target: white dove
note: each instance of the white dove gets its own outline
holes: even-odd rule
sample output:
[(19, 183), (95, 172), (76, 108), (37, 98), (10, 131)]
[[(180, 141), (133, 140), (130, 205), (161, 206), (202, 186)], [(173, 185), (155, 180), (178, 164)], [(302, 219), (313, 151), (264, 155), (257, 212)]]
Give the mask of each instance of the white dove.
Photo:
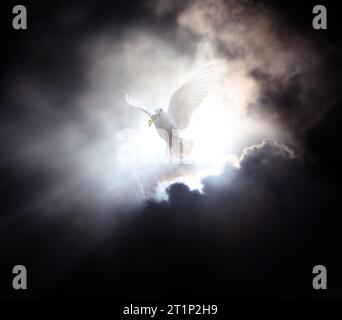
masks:
[(212, 66), (208, 66), (204, 68), (195, 76), (178, 89), (171, 97), (167, 113), (161, 108), (156, 109), (155, 113), (146, 108), (140, 101), (126, 94), (126, 102), (130, 105), (146, 113), (150, 118), (149, 125), (154, 124), (160, 137), (167, 143), (170, 157), (174, 159), (183, 159), (191, 152), (193, 144), (192, 140), (180, 138), (179, 133), (188, 127), (192, 114), (200, 105), (208, 93), (212, 82), (213, 70)]

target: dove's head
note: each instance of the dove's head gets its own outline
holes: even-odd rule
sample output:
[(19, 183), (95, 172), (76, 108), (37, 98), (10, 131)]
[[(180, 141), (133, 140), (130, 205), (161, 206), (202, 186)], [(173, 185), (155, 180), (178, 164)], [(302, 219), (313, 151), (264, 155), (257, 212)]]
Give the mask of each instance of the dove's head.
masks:
[(158, 114), (163, 112), (163, 109), (162, 108), (159, 108), (155, 109), (155, 112), (158, 113)]

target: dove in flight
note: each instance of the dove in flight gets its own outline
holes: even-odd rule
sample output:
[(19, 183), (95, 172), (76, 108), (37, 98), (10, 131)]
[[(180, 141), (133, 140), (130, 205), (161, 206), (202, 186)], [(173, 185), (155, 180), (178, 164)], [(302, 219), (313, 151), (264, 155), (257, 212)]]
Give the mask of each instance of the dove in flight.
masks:
[(175, 158), (182, 159), (191, 152), (193, 144), (192, 140), (181, 138), (180, 139), (179, 132), (187, 128), (193, 113), (200, 105), (209, 92), (213, 78), (213, 69), (211, 65), (204, 68), (196, 75), (182, 86), (171, 96), (167, 112), (161, 108), (156, 109), (154, 112), (145, 107), (140, 101), (126, 94), (126, 102), (130, 105), (140, 110), (145, 113), (150, 117), (149, 122), (150, 127), (153, 123), (154, 124), (160, 137), (167, 143), (170, 157)]

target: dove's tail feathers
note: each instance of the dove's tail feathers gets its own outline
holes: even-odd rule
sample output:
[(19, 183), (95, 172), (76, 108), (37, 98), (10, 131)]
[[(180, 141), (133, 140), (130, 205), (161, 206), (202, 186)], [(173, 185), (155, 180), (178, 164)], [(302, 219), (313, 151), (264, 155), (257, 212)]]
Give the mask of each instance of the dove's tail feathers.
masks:
[(181, 138), (174, 138), (170, 144), (169, 147), (169, 152), (172, 163), (186, 163), (190, 161), (190, 157), (193, 147), (193, 140), (189, 139)]
[(149, 110), (137, 99), (127, 94), (126, 94), (125, 98), (127, 103), (131, 106), (136, 108), (142, 111), (148, 115), (149, 117), (153, 116), (153, 112)]

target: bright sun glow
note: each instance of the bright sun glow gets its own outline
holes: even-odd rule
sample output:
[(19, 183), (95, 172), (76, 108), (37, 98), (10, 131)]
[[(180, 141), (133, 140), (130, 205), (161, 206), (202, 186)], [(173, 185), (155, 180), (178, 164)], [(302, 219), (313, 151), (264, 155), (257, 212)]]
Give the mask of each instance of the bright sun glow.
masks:
[[(192, 190), (202, 190), (201, 179), (207, 176), (221, 173), (226, 163), (229, 162), (234, 166), (238, 167), (238, 158), (233, 149), (241, 143), (240, 139), (249, 131), (258, 129), (258, 125), (245, 117), (243, 109), (240, 95), (251, 95), (251, 86), (240, 81), (240, 87), (232, 80), (220, 80), (214, 87), (198, 109), (194, 113), (187, 129), (181, 133), (182, 137), (193, 140), (194, 144), (190, 159), (190, 165), (188, 170), (175, 171), (170, 175), (169, 170), (163, 177), (163, 169), (169, 162), (166, 145), (164, 141), (159, 137), (154, 126), (149, 127), (147, 123), (148, 118), (144, 117), (137, 132), (133, 131), (128, 131), (121, 137), (127, 144), (124, 150), (122, 161), (125, 165), (129, 164), (138, 167), (145, 168), (143, 170), (158, 171), (159, 178), (157, 180), (156, 197), (161, 200), (165, 198), (167, 186), (175, 182), (183, 182)], [(234, 82), (235, 90), (227, 90), (227, 86), (232, 86)], [(128, 155), (130, 159), (124, 158)]]
[[(112, 180), (130, 186), (132, 182), (138, 186), (145, 198), (154, 197), (160, 191), (177, 180), (187, 184), (190, 189), (202, 190), (201, 179), (209, 175), (219, 174), (228, 162), (237, 167), (239, 166), (239, 156), (243, 148), (248, 146), (250, 136), (273, 136), (274, 130), (258, 120), (252, 119), (245, 114), (249, 104), (254, 102), (258, 89), (254, 80), (248, 76), (245, 65), (236, 61), (229, 64), (214, 55), (208, 47), (199, 46), (195, 61), (190, 60), (174, 51), (172, 47), (146, 33), (136, 31), (129, 41), (118, 47), (106, 39), (95, 44), (97, 61), (91, 71), (91, 77), (94, 90), (87, 93), (80, 102), (92, 120), (96, 119), (102, 127), (115, 134), (114, 148), (112, 139), (108, 139), (108, 149), (113, 149), (113, 153), (117, 160), (111, 169), (103, 168), (105, 177), (115, 175)], [(159, 136), (154, 126), (148, 126), (148, 116), (140, 111), (127, 105), (125, 101), (125, 93), (131, 94), (140, 100), (150, 111), (160, 107), (167, 111), (170, 98), (173, 93), (208, 64), (214, 65), (215, 77), (211, 90), (198, 109), (194, 111), (187, 129), (181, 133), (181, 137), (193, 140), (193, 148), (187, 166), (170, 164), (166, 143)], [(120, 96), (113, 88), (113, 77), (114, 71), (119, 74), (124, 74), (131, 80), (121, 87)], [(147, 48), (150, 56), (145, 60)]]

